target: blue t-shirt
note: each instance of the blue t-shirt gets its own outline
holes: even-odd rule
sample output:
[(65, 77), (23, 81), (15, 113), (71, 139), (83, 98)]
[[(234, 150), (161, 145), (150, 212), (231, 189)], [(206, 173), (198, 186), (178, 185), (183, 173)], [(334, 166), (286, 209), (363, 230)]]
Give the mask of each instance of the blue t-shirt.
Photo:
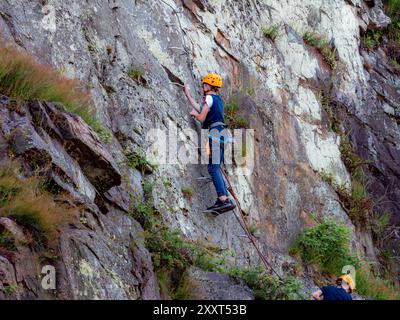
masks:
[(209, 107), (209, 111), (203, 125), (204, 128), (208, 128), (211, 124), (218, 122), (224, 122), (224, 105), (222, 100), (220, 96), (218, 95), (208, 95), (212, 97), (212, 105)]
[(334, 286), (325, 286), (321, 288), (321, 290), (323, 294), (324, 299), (322, 300), (352, 300), (352, 298), (350, 294), (346, 292), (343, 288), (338, 288)]

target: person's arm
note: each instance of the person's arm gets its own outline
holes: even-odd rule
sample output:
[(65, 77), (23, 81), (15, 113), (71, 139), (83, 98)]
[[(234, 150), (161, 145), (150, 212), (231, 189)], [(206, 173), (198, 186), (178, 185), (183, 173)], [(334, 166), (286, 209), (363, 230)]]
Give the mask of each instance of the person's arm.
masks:
[(205, 104), (204, 104), (203, 108), (201, 112), (202, 113), (200, 113), (195, 110), (194, 110), (189, 114), (195, 117), (198, 121), (203, 122), (204, 122), (206, 118), (209, 111), (209, 107), (207, 103)]
[(184, 88), (184, 92), (189, 101), (195, 110), (200, 113), (201, 112), (200, 107), (200, 105), (192, 98), (190, 94), (187, 86), (185, 84)]
[(312, 294), (313, 299), (318, 300), (322, 300), (323, 293), (320, 289), (316, 291)]

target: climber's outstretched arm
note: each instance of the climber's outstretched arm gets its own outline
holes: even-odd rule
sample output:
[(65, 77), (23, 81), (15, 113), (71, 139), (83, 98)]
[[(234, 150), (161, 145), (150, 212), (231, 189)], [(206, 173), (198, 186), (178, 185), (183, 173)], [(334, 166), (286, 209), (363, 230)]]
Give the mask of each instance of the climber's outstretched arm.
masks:
[(184, 88), (184, 92), (189, 101), (195, 110), (199, 112), (199, 113), (201, 112), (200, 105), (192, 98), (190, 94), (187, 86), (185, 84)]

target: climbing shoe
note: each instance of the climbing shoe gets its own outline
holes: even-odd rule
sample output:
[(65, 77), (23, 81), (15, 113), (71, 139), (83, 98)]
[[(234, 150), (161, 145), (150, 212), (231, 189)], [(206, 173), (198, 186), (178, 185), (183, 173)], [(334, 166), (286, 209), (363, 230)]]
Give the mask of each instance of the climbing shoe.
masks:
[(207, 208), (206, 212), (214, 212), (223, 213), (234, 209), (237, 206), (229, 199), (225, 200), (227, 201), (222, 201), (218, 199), (217, 199), (216, 203), (212, 206)]
[(219, 209), (215, 211), (217, 211), (221, 213), (224, 213), (232, 210), (236, 208), (236, 205), (232, 200), (228, 199), (224, 202), (224, 205)]

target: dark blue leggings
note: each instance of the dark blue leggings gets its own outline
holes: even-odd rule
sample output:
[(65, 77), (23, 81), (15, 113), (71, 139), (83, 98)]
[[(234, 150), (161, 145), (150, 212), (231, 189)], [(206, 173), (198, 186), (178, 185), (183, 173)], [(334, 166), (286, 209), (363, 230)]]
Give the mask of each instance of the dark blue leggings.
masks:
[(212, 133), (209, 133), (214, 136), (211, 138), (209, 138), (210, 154), (209, 158), (208, 171), (211, 177), (218, 196), (219, 197), (224, 196), (228, 196), (228, 191), (224, 179), (221, 166), (224, 162), (224, 145), (223, 141), (224, 141), (223, 137), (215, 133), (221, 133), (224, 129), (221, 125), (221, 127), (217, 127), (213, 129)]

